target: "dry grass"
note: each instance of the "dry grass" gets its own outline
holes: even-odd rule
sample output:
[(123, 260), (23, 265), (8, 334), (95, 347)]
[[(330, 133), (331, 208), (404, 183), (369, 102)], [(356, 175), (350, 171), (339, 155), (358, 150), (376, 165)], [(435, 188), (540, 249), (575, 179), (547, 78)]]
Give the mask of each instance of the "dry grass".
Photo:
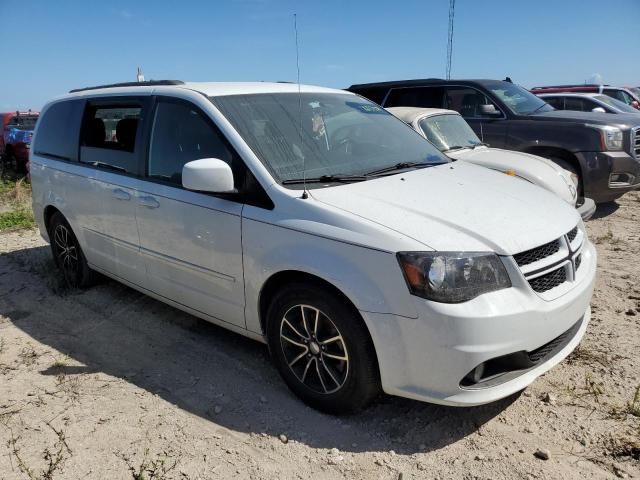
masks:
[(133, 480), (165, 480), (168, 478), (168, 474), (176, 468), (177, 464), (177, 460), (171, 460), (167, 453), (165, 452), (159, 455), (157, 455), (155, 459), (149, 459), (149, 449), (146, 448), (141, 462), (136, 466), (132, 463), (130, 459), (123, 454), (118, 454), (127, 464)]
[(0, 179), (0, 231), (9, 231), (29, 228), (33, 228), (35, 225), (31, 203), (31, 186), (26, 181), (25, 177), (20, 177), (10, 174), (5, 174)]
[(21, 363), (26, 366), (31, 366), (37, 361), (38, 355), (32, 345), (28, 344), (27, 346), (22, 348), (18, 355), (20, 362)]

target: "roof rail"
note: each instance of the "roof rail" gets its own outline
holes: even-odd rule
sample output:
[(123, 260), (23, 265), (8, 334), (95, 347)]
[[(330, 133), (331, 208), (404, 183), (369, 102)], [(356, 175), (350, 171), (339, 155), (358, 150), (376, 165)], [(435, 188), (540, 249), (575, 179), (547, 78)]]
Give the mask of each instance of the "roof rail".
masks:
[(553, 85), (541, 86), (533, 87), (532, 90), (538, 89), (553, 88), (560, 88), (581, 87), (590, 87), (611, 86), (608, 84), (570, 84), (566, 85)]
[(75, 89), (70, 90), (69, 93), (74, 93), (83, 91), (101, 89), (119, 87), (151, 86), (163, 86), (180, 85), (184, 85), (185, 82), (178, 80), (152, 80), (150, 81), (117, 83), (104, 85), (94, 86)]

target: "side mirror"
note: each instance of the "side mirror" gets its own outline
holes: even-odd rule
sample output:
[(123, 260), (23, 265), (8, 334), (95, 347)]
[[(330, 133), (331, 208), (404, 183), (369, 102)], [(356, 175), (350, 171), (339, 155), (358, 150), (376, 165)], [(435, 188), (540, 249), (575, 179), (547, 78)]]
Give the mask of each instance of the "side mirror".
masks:
[(501, 116), (501, 112), (492, 104), (483, 104), (485, 105), (480, 105), (480, 111), (482, 115), (492, 117)]
[(637, 109), (640, 109), (640, 103), (638, 101), (634, 100), (631, 102), (631, 106)]
[(234, 191), (234, 182), (232, 170), (228, 164), (220, 159), (209, 158), (191, 161), (185, 164), (182, 171), (182, 183), (183, 187), (190, 190), (215, 193), (228, 193)]
[(595, 107), (590, 111), (595, 112), (602, 113), (606, 113), (606, 110), (604, 108), (600, 107)]

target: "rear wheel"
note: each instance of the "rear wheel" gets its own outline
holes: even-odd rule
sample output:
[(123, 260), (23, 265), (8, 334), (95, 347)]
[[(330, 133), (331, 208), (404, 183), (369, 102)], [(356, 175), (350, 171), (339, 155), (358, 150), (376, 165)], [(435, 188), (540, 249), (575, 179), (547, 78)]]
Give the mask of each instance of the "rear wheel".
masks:
[(329, 290), (313, 284), (301, 284), (286, 287), (274, 298), (267, 312), (267, 333), (270, 350), (277, 368), (290, 389), (309, 405), (319, 410), (336, 414), (347, 413), (364, 408), (380, 393), (380, 386), (378, 369), (372, 342), (361, 318), (355, 309), (342, 298)]
[(60, 212), (56, 212), (52, 216), (49, 223), (49, 235), (52, 252), (56, 265), (62, 274), (65, 282), (69, 287), (76, 288), (84, 288), (93, 284), (98, 274), (90, 269), (77, 239), (70, 226), (64, 217)]

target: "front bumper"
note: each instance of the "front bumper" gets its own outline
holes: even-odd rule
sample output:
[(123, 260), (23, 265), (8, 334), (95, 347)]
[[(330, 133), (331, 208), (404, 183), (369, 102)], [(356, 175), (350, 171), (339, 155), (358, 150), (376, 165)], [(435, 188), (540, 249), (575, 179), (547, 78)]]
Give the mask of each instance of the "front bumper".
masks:
[[(543, 298), (535, 293), (524, 279), (514, 282), (511, 288), (486, 294), (461, 304), (443, 304), (412, 297), (419, 314), (415, 319), (386, 314), (361, 312), (371, 332), (378, 358), (383, 389), (386, 393), (428, 402), (457, 406), (469, 406), (487, 403), (506, 397), (524, 388), (563, 359), (577, 346), (584, 335), (590, 319), (590, 302), (595, 280), (596, 252), (591, 242), (585, 242), (582, 252), (583, 260), (570, 289), (562, 295), (551, 300)], [(481, 363), (518, 352), (534, 352), (566, 333), (570, 333), (565, 341), (533, 367), (513, 371), (501, 378), (470, 388), (461, 385), (465, 377)]]
[(581, 166), (584, 195), (593, 199), (597, 203), (611, 202), (629, 191), (640, 188), (640, 162), (624, 151), (617, 152), (580, 152), (576, 153)]
[(582, 205), (576, 208), (581, 217), (583, 221), (587, 221), (592, 217), (596, 210), (596, 204), (593, 199), (589, 198), (584, 198)]

